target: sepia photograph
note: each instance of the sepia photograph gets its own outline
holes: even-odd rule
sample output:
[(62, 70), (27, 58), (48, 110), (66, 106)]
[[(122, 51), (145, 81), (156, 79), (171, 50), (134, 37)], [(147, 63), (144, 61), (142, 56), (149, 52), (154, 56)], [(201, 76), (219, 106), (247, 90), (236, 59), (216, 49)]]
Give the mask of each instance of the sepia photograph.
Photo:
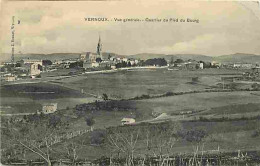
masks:
[(5, 0), (0, 3), (0, 134), (0, 165), (7, 166), (260, 166), (260, 161), (260, 5), (259, 1), (170, 1), (166, 0), (110, 1), (39, 1)]

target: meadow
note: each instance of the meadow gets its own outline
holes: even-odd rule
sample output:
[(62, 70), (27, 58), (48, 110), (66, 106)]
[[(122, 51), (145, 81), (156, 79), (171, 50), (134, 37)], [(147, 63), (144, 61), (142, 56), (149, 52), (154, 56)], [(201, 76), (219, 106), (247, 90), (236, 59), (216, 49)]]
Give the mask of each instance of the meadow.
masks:
[[(125, 99), (132, 98), (137, 96), (146, 95), (151, 95), (162, 94), (168, 92), (181, 92), (197, 90), (201, 90), (209, 88), (215, 88), (217, 83), (222, 82), (221, 79), (222, 76), (235, 75), (240, 75), (244, 72), (237, 70), (215, 69), (210, 69), (191, 71), (187, 70), (173, 71), (169, 71), (166, 69), (141, 69), (137, 70), (119, 71), (114, 73), (92, 74), (87, 74), (76, 77), (68, 78), (60, 80), (54, 81), (68, 87), (72, 87), (78, 90), (84, 90), (84, 92), (100, 96), (105, 92), (109, 98), (116, 99)], [(193, 83), (192, 79), (194, 77), (198, 77), (198, 81)]]
[[(250, 103), (255, 104), (260, 104), (260, 97), (255, 94), (260, 94), (259, 92), (242, 91), (234, 91), (232, 92), (214, 92), (196, 93), (165, 97), (152, 99), (142, 100), (136, 102), (137, 107), (142, 110), (148, 110), (157, 112), (162, 113), (173, 114), (177, 114), (181, 112), (186, 111), (200, 112), (200, 114), (206, 113), (217, 114), (228, 114), (240, 112), (242, 114), (247, 112), (250, 108)], [(240, 105), (244, 105), (244, 111), (237, 109)], [(219, 112), (212, 108), (220, 108), (223, 109)], [(259, 111), (257, 108), (255, 111)], [(230, 111), (235, 110), (237, 111)]]
[(68, 107), (75, 107), (75, 105), (83, 103), (92, 102), (96, 99), (91, 96), (87, 95), (75, 90), (59, 85), (42, 82), (43, 83), (35, 83), (7, 85), (3, 85), (0, 89), (1, 93), (1, 112), (9, 114), (14, 113), (32, 113), (42, 109), (42, 104), (47, 103), (58, 103), (58, 109), (64, 109)]

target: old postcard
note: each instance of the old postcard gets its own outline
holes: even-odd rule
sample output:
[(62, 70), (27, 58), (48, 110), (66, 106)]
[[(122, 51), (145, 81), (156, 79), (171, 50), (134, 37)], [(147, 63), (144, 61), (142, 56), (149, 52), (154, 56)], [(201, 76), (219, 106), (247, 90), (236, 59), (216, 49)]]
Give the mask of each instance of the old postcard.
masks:
[(1, 51), (0, 61), (1, 79), (0, 93), (1, 141), (1, 165), (54, 165), (82, 165), (173, 166), (210, 166), (223, 165), (255, 166), (260, 164), (260, 20), (260, 4), (256, 1), (153, 1), (142, 0), (136, 1), (1, 1), (0, 39)]

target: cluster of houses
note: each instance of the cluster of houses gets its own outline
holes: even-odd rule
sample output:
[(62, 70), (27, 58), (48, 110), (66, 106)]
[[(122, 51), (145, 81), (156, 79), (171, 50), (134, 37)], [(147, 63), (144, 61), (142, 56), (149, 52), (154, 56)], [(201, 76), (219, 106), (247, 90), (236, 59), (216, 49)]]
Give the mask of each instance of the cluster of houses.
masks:
[(6, 70), (1, 72), (1, 77), (3, 77), (5, 81), (14, 81), (18, 79), (22, 79), (24, 77), (29, 77), (34, 78), (40, 75), (41, 72), (43, 68), (43, 64), (42, 60), (32, 59), (23, 59), (19, 61), (18, 61), (14, 64), (5, 64), (3, 65), (8, 65), (12, 66), (10, 70), (12, 71), (8, 71), (8, 68), (5, 68), (3, 69)]
[(100, 54), (102, 55), (100, 55), (96, 53), (86, 52), (88, 53), (83, 53), (79, 56), (79, 60), (83, 62), (83, 67), (84, 69), (95, 68), (101, 67), (102, 68), (107, 67), (113, 69), (115, 69), (117, 64), (122, 63), (124, 63), (128, 65), (129, 66), (133, 66), (138, 64), (139, 62), (140, 61), (132, 58), (119, 57), (111, 56), (109, 55), (111, 54), (105, 55), (107, 56)]
[(189, 70), (202, 69), (204, 68), (204, 64), (203, 62), (199, 62), (194, 60), (190, 60), (192, 59), (186, 61), (180, 62), (175, 62), (171, 64), (170, 63), (168, 64), (169, 68), (169, 69), (176, 68), (176, 67), (180, 69), (187, 69)]
[(222, 63), (215, 61), (209, 62), (197, 61), (189, 59), (190, 60), (169, 64), (170, 67), (179, 67), (181, 69), (187, 69), (192, 70), (196, 69), (213, 68), (220, 68), (237, 69), (252, 69), (258, 66), (254, 65), (256, 64), (248, 63)]

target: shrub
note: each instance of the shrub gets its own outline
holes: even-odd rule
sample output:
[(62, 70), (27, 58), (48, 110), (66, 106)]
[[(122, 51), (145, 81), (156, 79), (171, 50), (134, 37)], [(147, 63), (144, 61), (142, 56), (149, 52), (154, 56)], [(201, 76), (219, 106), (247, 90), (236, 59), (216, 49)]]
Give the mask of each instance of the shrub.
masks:
[(173, 96), (175, 94), (172, 92), (166, 92), (165, 96)]
[(91, 134), (91, 141), (90, 139), (91, 143), (91, 144), (98, 145), (100, 145), (104, 143), (105, 141), (106, 136), (107, 134), (105, 130), (96, 130), (98, 131), (93, 131)]
[(260, 129), (258, 129), (254, 131), (253, 132), (251, 136), (253, 137), (257, 137), (260, 136)]
[(251, 84), (253, 85), (251, 86), (253, 90), (260, 90), (260, 85), (256, 83), (253, 83), (255, 84)]
[(178, 135), (187, 141), (192, 142), (201, 142), (203, 138), (204, 138), (208, 135), (207, 134), (204, 130), (200, 130), (194, 129), (196, 130), (191, 130), (184, 132), (178, 132)]

